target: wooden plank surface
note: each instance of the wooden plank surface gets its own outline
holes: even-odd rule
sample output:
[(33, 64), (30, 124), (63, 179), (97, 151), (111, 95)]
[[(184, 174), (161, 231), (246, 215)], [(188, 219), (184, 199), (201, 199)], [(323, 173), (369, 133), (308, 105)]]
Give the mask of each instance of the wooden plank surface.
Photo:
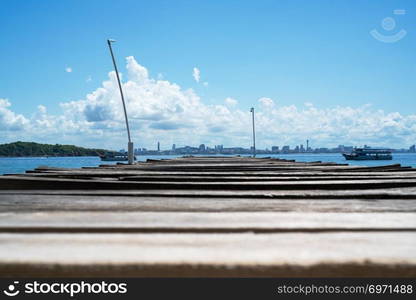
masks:
[(264, 276), (283, 277), (300, 276), (307, 277), (325, 276), (382, 277), (386, 276), (407, 277), (414, 277), (416, 264), (415, 253), (416, 242), (414, 233), (398, 232), (386, 233), (374, 232), (368, 233), (355, 232), (351, 233), (295, 233), (261, 234), (246, 233), (234, 234), (172, 234), (168, 233), (158, 234), (76, 234), (14, 234), (0, 233), (0, 254), (2, 265), (1, 271), (10, 275), (27, 276), (31, 275), (44, 276), (163, 276)]
[(388, 276), (405, 277), (416, 276), (416, 170), (395, 164), (377, 167), (359, 167), (343, 164), (316, 162), (301, 162), (269, 158), (264, 159), (240, 157), (185, 157), (169, 160), (150, 160), (130, 166), (121, 164), (75, 169), (57, 168), (42, 166), (23, 174), (0, 176), (0, 276), (126, 276), (367, 276)]
[(416, 212), (416, 200), (399, 199), (377, 200), (369, 199), (365, 200), (361, 199), (295, 199), (235, 198), (169, 197), (141, 196), (140, 198), (136, 197), (116, 195), (82, 195), (30, 194), (0, 194), (0, 212), (25, 212), (72, 211), (116, 211), (120, 212), (143, 211), (156, 211), (167, 212), (171, 211), (194, 212), (254, 212), (258, 211), (271, 212), (361, 212), (369, 213), (374, 212), (401, 212), (412, 213)]
[(226, 212), (218, 213), (196, 212), (39, 212), (35, 213), (0, 213), (0, 232), (17, 232), (21, 231), (40, 232), (52, 231), (61, 232), (91, 232), (95, 231), (104, 232), (219, 232), (293, 232), (356, 231), (416, 231), (416, 220), (413, 213), (333, 213), (271, 212)]
[(183, 182), (161, 181), (120, 181), (89, 179), (91, 180), (76, 179), (27, 177), (15, 176), (5, 176), (0, 178), (0, 188), (5, 189), (51, 189), (77, 189), (81, 188), (88, 189), (107, 189), (111, 190), (136, 189), (170, 189), (209, 190), (282, 190), (286, 189), (293, 190), (323, 189), (328, 190), (340, 190), (351, 189), (356, 190), (374, 188), (372, 189), (383, 188), (412, 187), (416, 185), (416, 179), (379, 179), (369, 180), (365, 179), (359, 180), (335, 180), (329, 181), (325, 180), (309, 181), (261, 181), (227, 182), (220, 181), (212, 182)]
[(11, 195), (21, 194), (32, 195), (62, 195), (85, 196), (91, 195), (110, 196), (121, 196), (119, 195), (134, 197), (186, 197), (193, 198), (197, 197), (204, 198), (253, 198), (276, 199), (377, 199), (409, 199), (413, 200), (416, 199), (416, 187), (408, 188), (371, 189), (355, 190), (321, 190), (317, 189), (313, 190), (248, 190), (241, 191), (235, 190), (231, 191), (203, 190), (176, 190), (170, 189), (148, 190), (137, 190), (133, 189), (125, 190), (64, 190), (45, 189), (35, 190), (0, 190), (0, 200)]

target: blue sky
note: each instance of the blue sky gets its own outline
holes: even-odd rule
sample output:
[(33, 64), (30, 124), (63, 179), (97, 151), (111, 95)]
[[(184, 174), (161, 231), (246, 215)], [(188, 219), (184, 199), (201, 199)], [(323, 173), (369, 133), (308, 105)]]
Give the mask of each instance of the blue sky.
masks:
[[(61, 103), (84, 100), (107, 80), (112, 67), (105, 39), (112, 37), (118, 41), (114, 46), (121, 74), (127, 74), (125, 58), (131, 56), (150, 73), (149, 77), (177, 84), (184, 91), (192, 89), (206, 109), (222, 105), (227, 98), (235, 99), (230, 112), (246, 112), (252, 105), (264, 112), (264, 124), (287, 121), (281, 116), (286, 108), (293, 106), (302, 111), (306, 103), (311, 103), (316, 111), (335, 110), (339, 107), (352, 107), (357, 112), (363, 105), (370, 104), (369, 113), (384, 110), (383, 117), (394, 112), (407, 119), (392, 130), (388, 119), (387, 130), (392, 136), (381, 135), (371, 141), (377, 144), (394, 143), (400, 146), (407, 146), (415, 136), (411, 131), (415, 125), (412, 117), (415, 113), (416, 76), (415, 1), (326, 1), (320, 0), (260, 1), (104, 1), (58, 1), (2, 0), (0, 14), (1, 53), (0, 60), (0, 98), (7, 99), (8, 118), (21, 116), (21, 127), (4, 125), (2, 142), (25, 139), (66, 142), (74, 132), (60, 136), (56, 134), (38, 136), (23, 128), (35, 120), (41, 104), (55, 120), (64, 113)], [(229, 132), (225, 129), (204, 134), (204, 130), (194, 142), (184, 137), (182, 142), (192, 144), (199, 142), (239, 144), (249, 142), (244, 138), (237, 138), (242, 132), (242, 128)], [(345, 133), (339, 137), (334, 137), (322, 128), (336, 125), (336, 120), (320, 126), (319, 133), (314, 136), (320, 143), (330, 146), (336, 143), (364, 143), (372, 127), (358, 137)], [(313, 133), (291, 135), (281, 129), (275, 136), (264, 136), (263, 146), (287, 143), (299, 143)], [(391, 36), (404, 29), (407, 34), (396, 43), (384, 43), (374, 38), (369, 32), (374, 29), (386, 36)], [(268, 117), (259, 98), (271, 99), (280, 112)], [(184, 132), (169, 131), (157, 133), (169, 143), (175, 140), (174, 135), (183, 136)], [(393, 18), (397, 25), (392, 30), (385, 30), (380, 23), (387, 17)], [(85, 131), (77, 142), (86, 145), (96, 145), (100, 141), (90, 142), (89, 133)], [(139, 123), (143, 116), (137, 113), (138, 129), (164, 127), (159, 125)], [(143, 147), (153, 145), (152, 134), (139, 138)], [(123, 140), (113, 135), (107, 145), (115, 147)], [(196, 66), (200, 71), (200, 82), (194, 79), (191, 72)], [(186, 125), (182, 128), (194, 128), (193, 136), (198, 133), (196, 122)], [(156, 122), (176, 122), (173, 116), (165, 117)], [(87, 124), (91, 128), (110, 128), (101, 124)], [(404, 9), (406, 14), (393, 14), (394, 9)], [(152, 99), (136, 98), (138, 103)], [(159, 105), (171, 100), (165, 97)], [(292, 117), (303, 118), (300, 113)], [(305, 122), (315, 122), (312, 117)], [(352, 133), (356, 128), (347, 127)], [(404, 132), (396, 132), (404, 127)], [(346, 130), (342, 127), (332, 129)], [(299, 123), (298, 130), (303, 131)]]

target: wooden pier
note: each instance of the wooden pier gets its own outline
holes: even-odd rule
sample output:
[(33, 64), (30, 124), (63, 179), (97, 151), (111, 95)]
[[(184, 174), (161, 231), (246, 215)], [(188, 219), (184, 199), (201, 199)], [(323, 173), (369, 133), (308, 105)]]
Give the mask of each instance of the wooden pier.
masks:
[(394, 165), (379, 167), (362, 167), (320, 162), (301, 162), (267, 158), (220, 157), (186, 157), (168, 160), (152, 160), (134, 165), (106, 165), (77, 169), (40, 167), (25, 174), (0, 176), (0, 277), (59, 276), (114, 276), (167, 277), (171, 276), (224, 277), (268, 276), (281, 277), (369, 277), (416, 277), (416, 169)]

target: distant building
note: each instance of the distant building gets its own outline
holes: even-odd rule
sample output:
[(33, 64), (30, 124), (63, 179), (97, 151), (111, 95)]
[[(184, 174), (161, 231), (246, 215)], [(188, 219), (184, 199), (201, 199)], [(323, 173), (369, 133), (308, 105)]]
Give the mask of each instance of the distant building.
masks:
[(416, 145), (413, 145), (409, 147), (409, 152), (414, 153), (416, 152)]
[(290, 151), (290, 146), (286, 145), (282, 147), (282, 153), (289, 153)]
[(300, 150), (299, 146), (296, 146), (294, 150), (295, 153), (299, 153), (300, 151)]
[[(210, 147), (204, 144), (201, 144), (197, 147), (190, 146), (178, 147), (174, 144), (172, 145), (172, 149), (168, 150), (161, 150), (160, 142), (157, 142), (157, 150), (149, 150), (145, 148), (137, 148), (133, 150), (136, 155), (183, 155), (206, 154), (228, 154), (232, 155), (245, 154), (252, 154), (254, 149), (253, 148), (233, 147), (226, 148), (222, 145), (215, 145), (214, 147)], [(284, 154), (301, 153), (350, 153), (355, 148), (352, 146), (338, 145), (336, 148), (320, 148), (312, 149), (309, 145), (309, 140), (307, 140), (307, 149), (304, 148), (303, 144), (296, 146), (291, 150), (289, 145), (286, 145), (281, 148), (278, 146), (272, 146), (271, 149), (256, 149), (256, 154), (275, 154), (280, 153)], [(405, 149), (394, 149), (395, 152), (399, 152), (416, 153), (416, 145), (413, 145)], [(124, 153), (127, 151), (121, 148), (120, 152)]]

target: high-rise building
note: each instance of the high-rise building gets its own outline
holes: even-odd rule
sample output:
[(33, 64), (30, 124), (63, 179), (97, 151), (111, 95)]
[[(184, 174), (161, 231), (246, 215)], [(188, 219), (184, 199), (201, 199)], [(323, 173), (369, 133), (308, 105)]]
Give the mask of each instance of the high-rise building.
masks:
[(290, 146), (287, 145), (282, 147), (282, 152), (285, 153), (289, 153), (290, 149)]
[(409, 147), (409, 152), (415, 153), (416, 151), (416, 145), (413, 145)]
[(157, 151), (160, 152), (160, 143), (158, 140), (157, 147)]
[(279, 146), (272, 146), (271, 150), (272, 150), (273, 153), (278, 153), (279, 151)]
[(172, 146), (172, 150), (175, 151), (176, 149), (176, 145), (174, 143)]
[(223, 149), (223, 145), (216, 145), (215, 148), (216, 151), (222, 151)]

